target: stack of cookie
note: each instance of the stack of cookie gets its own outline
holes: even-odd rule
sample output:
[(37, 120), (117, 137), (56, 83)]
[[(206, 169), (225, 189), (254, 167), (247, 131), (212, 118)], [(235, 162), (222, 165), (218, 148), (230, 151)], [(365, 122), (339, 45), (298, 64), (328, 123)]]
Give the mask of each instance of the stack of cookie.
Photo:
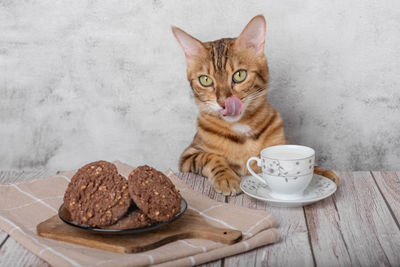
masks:
[(72, 219), (76, 224), (111, 229), (123, 229), (140, 227), (152, 224), (158, 222), (165, 222), (170, 220), (181, 211), (181, 196), (171, 181), (162, 173), (147, 165), (138, 167), (130, 173), (128, 180), (119, 174), (115, 165), (106, 161), (97, 161), (86, 165), (79, 169), (72, 178), (64, 195), (64, 206), (69, 210)]

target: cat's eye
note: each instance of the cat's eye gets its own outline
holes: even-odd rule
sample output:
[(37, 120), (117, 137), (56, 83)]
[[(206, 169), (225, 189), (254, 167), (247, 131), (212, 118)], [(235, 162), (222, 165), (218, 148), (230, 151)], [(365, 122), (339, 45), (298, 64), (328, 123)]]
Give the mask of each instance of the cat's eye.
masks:
[(245, 70), (240, 70), (236, 72), (235, 72), (232, 77), (232, 78), (235, 83), (239, 83), (244, 81), (246, 79), (247, 75), (247, 71)]
[(212, 85), (213, 84), (213, 80), (209, 77), (205, 75), (203, 75), (199, 77), (199, 81), (202, 86), (207, 87)]

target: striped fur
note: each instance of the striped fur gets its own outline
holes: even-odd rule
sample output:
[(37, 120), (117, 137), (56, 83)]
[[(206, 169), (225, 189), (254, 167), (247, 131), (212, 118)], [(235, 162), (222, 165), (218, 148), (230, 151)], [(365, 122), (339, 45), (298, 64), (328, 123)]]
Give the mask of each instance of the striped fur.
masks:
[[(268, 73), (267, 61), (264, 55), (255, 53), (253, 49), (237, 46), (235, 38), (226, 38), (211, 42), (202, 43), (190, 36), (194, 42), (198, 42), (202, 45), (196, 47), (196, 55), (194, 56), (184, 49), (187, 57), (188, 67), (187, 76), (194, 94), (196, 103), (200, 110), (197, 120), (197, 132), (190, 146), (185, 149), (180, 158), (179, 165), (180, 171), (197, 173), (207, 177), (211, 180), (216, 191), (227, 195), (239, 193), (240, 176), (248, 175), (246, 160), (252, 156), (258, 156), (263, 148), (275, 145), (288, 143), (284, 133), (282, 117), (267, 101)], [(243, 104), (242, 114), (233, 118), (221, 116), (220, 111), (226, 98), (233, 95), (239, 97)], [(241, 83), (235, 84), (232, 80), (232, 75), (239, 69), (247, 70), (247, 79)], [(202, 87), (198, 79), (200, 75), (206, 75), (212, 78), (214, 83), (212, 87)], [(337, 179), (336, 174), (320, 169), (316, 169)], [(257, 166), (253, 165), (254, 170), (260, 170)]]

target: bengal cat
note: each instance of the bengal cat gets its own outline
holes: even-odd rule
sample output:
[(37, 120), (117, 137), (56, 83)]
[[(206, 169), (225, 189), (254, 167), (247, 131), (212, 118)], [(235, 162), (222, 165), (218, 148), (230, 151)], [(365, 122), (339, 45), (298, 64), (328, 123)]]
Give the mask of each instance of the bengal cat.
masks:
[[(252, 19), (237, 38), (225, 38), (210, 42), (201, 42), (177, 27), (172, 27), (173, 33), (185, 53), (187, 65), (187, 77), (190, 83), (199, 111), (197, 119), (197, 132), (190, 146), (185, 149), (180, 158), (179, 167), (181, 172), (192, 172), (208, 177), (212, 183), (216, 191), (225, 195), (234, 195), (240, 192), (240, 176), (248, 175), (246, 160), (252, 156), (258, 156), (263, 148), (288, 143), (285, 135), (281, 116), (267, 101), (267, 91), (269, 76), (268, 67), (264, 51), (266, 24), (263, 15), (258, 15)], [(320, 169), (316, 167), (314, 172), (323, 175), (338, 183), (339, 179), (333, 171)], [(260, 171), (254, 162), (253, 169)]]

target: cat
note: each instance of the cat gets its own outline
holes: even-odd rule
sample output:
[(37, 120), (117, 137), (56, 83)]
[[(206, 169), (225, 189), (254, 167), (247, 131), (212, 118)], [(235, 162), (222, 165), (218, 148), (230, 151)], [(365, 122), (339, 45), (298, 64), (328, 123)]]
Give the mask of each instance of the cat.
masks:
[[(187, 76), (195, 98), (195, 102), (199, 109), (197, 120), (197, 131), (191, 144), (184, 151), (180, 157), (179, 168), (181, 172), (191, 172), (208, 177), (216, 191), (225, 195), (234, 195), (240, 193), (240, 177), (249, 174), (245, 164), (250, 156), (258, 156), (263, 148), (276, 145), (288, 144), (284, 131), (282, 116), (267, 102), (267, 91), (269, 76), (267, 61), (264, 52), (266, 28), (265, 16), (259, 15), (252, 19), (237, 38), (225, 38), (210, 42), (201, 42), (177, 27), (172, 27), (173, 34), (184, 51), (187, 65)], [(331, 179), (338, 184), (339, 180), (338, 176), (331, 170), (325, 170), (315, 167), (315, 173), (323, 175)], [(260, 171), (259, 167), (253, 161), (252, 170)]]

